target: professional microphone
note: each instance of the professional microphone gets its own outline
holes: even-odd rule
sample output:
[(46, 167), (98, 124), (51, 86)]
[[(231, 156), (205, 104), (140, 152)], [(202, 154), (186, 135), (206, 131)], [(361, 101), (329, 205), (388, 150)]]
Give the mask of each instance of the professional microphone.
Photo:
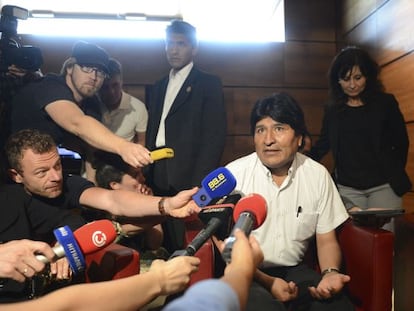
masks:
[(260, 227), (265, 220), (267, 211), (267, 205), (265, 199), (261, 195), (257, 194), (251, 194), (239, 200), (234, 209), (233, 216), (235, 223), (232, 232), (229, 237), (225, 241), (225, 245), (222, 254), (222, 256), (226, 263), (230, 263), (231, 259), (232, 248), (235, 241), (234, 231), (237, 229), (241, 229), (248, 237), (252, 230)]
[[(65, 257), (66, 257), (72, 270), (75, 274), (85, 270), (86, 264), (83, 254), (89, 254), (97, 251), (107, 246), (113, 242), (117, 235), (116, 229), (111, 221), (104, 219), (91, 222), (81, 227), (74, 232), (67, 226), (61, 227), (54, 230), (54, 234), (59, 244), (53, 248), (56, 260)], [(35, 258), (46, 264), (50, 262), (44, 255), (38, 254)]]
[(218, 239), (223, 240), (228, 237), (234, 224), (233, 218), (233, 214), (234, 204), (229, 203), (223, 204), (225, 203), (221, 204), (209, 205), (204, 208), (198, 213), (198, 217), (204, 225), (207, 225), (209, 221), (213, 218), (218, 218), (221, 222), (219, 227), (214, 234)]
[(223, 167), (220, 167), (211, 172), (202, 180), (201, 184), (201, 188), (193, 195), (193, 199), (199, 207), (204, 207), (208, 205), (215, 199), (220, 198), (229, 194), (232, 192), (236, 185), (236, 181), (234, 177), (228, 169)]
[(215, 232), (219, 227), (221, 225), (221, 221), (217, 218), (211, 218), (206, 227), (201, 230), (184, 250), (177, 250), (168, 258), (171, 259), (178, 256), (193, 256), (198, 250)]

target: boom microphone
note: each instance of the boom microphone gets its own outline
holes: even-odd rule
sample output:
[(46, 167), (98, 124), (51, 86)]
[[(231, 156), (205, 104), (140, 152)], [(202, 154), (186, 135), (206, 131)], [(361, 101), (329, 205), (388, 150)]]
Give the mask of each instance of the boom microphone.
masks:
[[(59, 245), (53, 247), (56, 259), (66, 257), (72, 270), (75, 274), (84, 270), (86, 263), (83, 255), (95, 252), (109, 245), (115, 240), (117, 233), (115, 228), (111, 221), (104, 219), (91, 222), (81, 227), (74, 232), (67, 226), (61, 227), (53, 231)], [(46, 264), (50, 261), (43, 255), (39, 254), (36, 255), (36, 259)]]
[(198, 250), (215, 232), (219, 227), (221, 225), (221, 221), (217, 218), (211, 218), (206, 227), (201, 230), (184, 250), (180, 250), (176, 251), (171, 255), (169, 259), (179, 256), (193, 256)]
[(199, 207), (204, 207), (211, 203), (215, 199), (220, 198), (229, 194), (232, 192), (236, 185), (236, 181), (234, 177), (228, 169), (223, 167), (221, 167), (216, 169), (210, 173), (203, 179), (201, 183), (201, 187), (196, 194), (193, 195), (193, 199)]
[(234, 231), (237, 229), (241, 229), (248, 237), (252, 230), (260, 227), (266, 218), (267, 209), (267, 205), (265, 199), (261, 195), (257, 194), (251, 194), (239, 200), (234, 209), (233, 216), (235, 223), (231, 235), (226, 239), (224, 248), (222, 254), (222, 256), (226, 263), (230, 263), (231, 259), (232, 248), (235, 241)]

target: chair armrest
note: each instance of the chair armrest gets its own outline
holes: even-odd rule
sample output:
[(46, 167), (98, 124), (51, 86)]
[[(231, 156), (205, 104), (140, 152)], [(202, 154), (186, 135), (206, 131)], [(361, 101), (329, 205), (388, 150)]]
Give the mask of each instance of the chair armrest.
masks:
[(393, 262), (394, 238), (394, 233), (381, 229), (357, 226), (349, 219), (338, 231), (338, 239), (341, 247), (345, 270), (351, 278), (348, 288), (350, 296), (357, 310), (372, 311), (389, 311), (392, 307)]
[[(190, 285), (191, 285), (201, 280), (213, 278), (215, 274), (215, 254), (214, 245), (210, 238), (205, 242), (195, 254), (196, 257), (200, 258), (200, 263), (199, 270), (191, 275)], [(185, 220), (185, 225), (186, 229), (185, 234), (185, 242), (187, 246), (194, 238), (204, 226), (202, 222), (198, 219), (193, 218)]]
[(114, 243), (103, 249), (91, 254), (87, 255), (85, 259), (87, 267), (85, 274), (86, 282), (95, 282), (118, 279), (138, 274), (140, 270), (139, 259), (139, 254), (136, 250)]

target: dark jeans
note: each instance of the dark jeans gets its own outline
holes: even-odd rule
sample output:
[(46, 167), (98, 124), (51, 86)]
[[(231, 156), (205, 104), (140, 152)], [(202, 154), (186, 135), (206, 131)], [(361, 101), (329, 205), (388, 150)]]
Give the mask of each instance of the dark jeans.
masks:
[(345, 294), (340, 293), (329, 299), (325, 300), (319, 300), (313, 299), (309, 293), (308, 288), (310, 286), (316, 286), (319, 282), (321, 278), (320, 274), (304, 265), (299, 265), (292, 267), (287, 267), (263, 269), (262, 271), (267, 274), (272, 276), (281, 278), (287, 281), (292, 281), (296, 283), (299, 289), (298, 297), (294, 300), (286, 303), (281, 302), (274, 298), (270, 292), (259, 284), (255, 282), (253, 282), (250, 288), (246, 311), (285, 311), (289, 310), (298, 311), (328, 311), (332, 310), (339, 311), (350, 311), (354, 310), (354, 307)]

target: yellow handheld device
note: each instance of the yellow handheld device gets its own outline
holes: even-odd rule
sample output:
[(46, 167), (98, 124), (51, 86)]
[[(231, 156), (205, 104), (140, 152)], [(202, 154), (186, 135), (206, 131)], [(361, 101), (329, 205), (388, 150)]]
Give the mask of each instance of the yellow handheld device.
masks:
[(174, 153), (173, 149), (169, 148), (164, 148), (156, 150), (150, 152), (150, 157), (151, 157), (153, 161), (162, 160), (160, 159), (170, 158), (174, 157)]

